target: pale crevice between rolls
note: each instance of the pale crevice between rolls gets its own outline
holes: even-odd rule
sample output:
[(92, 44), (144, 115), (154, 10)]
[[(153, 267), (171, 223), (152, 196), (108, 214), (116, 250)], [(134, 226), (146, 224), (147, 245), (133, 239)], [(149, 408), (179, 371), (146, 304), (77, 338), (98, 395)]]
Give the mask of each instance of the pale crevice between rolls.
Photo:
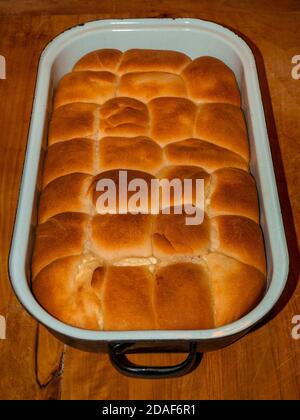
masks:
[(96, 142), (98, 142), (100, 139), (101, 138), (100, 133), (100, 107), (97, 107), (97, 108), (94, 113), (94, 135), (93, 137)]

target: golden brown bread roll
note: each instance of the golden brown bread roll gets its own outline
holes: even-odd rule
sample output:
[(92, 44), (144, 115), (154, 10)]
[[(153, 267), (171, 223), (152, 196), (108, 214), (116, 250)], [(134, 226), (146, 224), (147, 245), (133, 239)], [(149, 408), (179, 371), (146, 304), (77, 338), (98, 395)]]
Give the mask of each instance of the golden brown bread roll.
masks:
[(92, 279), (94, 271), (98, 268), (99, 262), (92, 257), (88, 257), (84, 255), (79, 256), (75, 255), (55, 260), (39, 272), (37, 276), (33, 278), (33, 290), (37, 298), (46, 310), (62, 321), (82, 328), (99, 329), (103, 329), (103, 318), (101, 301), (93, 287)]
[(122, 55), (121, 51), (114, 49), (102, 49), (100, 50), (94, 51), (82, 57), (74, 66), (73, 71), (108, 71), (115, 72), (119, 65)]
[(48, 146), (50, 146), (55, 143), (76, 138), (93, 138), (97, 139), (97, 122), (99, 110), (99, 106), (89, 103), (69, 103), (54, 110), (52, 116), (49, 127)]
[[(128, 212), (130, 213), (134, 213), (136, 208), (136, 204), (140, 204), (139, 209), (140, 209), (139, 213), (145, 214), (149, 214), (149, 203), (151, 199), (151, 180), (156, 178), (149, 173), (136, 170), (122, 170), (116, 169), (102, 172), (94, 178), (93, 182), (91, 185), (90, 189), (93, 199), (93, 204), (96, 211), (97, 209), (97, 201), (103, 197), (102, 201), (104, 201), (103, 206), (108, 208), (110, 214), (114, 214), (118, 213), (123, 214)], [(144, 181), (148, 189), (148, 199), (145, 203), (141, 202), (136, 203), (134, 199), (135, 191), (127, 191), (124, 195), (120, 194), (119, 184), (123, 182), (121, 179), (124, 173), (129, 187), (131, 182), (137, 179)], [(99, 184), (99, 182), (107, 180), (107, 179), (114, 182), (116, 193), (116, 198), (115, 203), (106, 202), (105, 199), (106, 189), (103, 190)]]
[(209, 103), (199, 105), (196, 118), (194, 136), (203, 140), (205, 140), (223, 148), (228, 149), (242, 156), (245, 160), (249, 160), (249, 147), (247, 139), (247, 134), (246, 127), (242, 111), (237, 107), (229, 104), (217, 103)]
[(211, 217), (221, 215), (238, 215), (247, 217), (253, 220), (257, 223), (259, 222), (259, 216), (258, 201), (255, 183), (255, 181), (249, 173), (236, 168), (224, 168), (217, 170), (212, 174), (210, 188), (210, 196), (207, 205), (207, 211)]
[(50, 182), (62, 176), (74, 173), (94, 174), (95, 170), (95, 150), (96, 145), (94, 140), (82, 138), (83, 139), (75, 139), (57, 143), (48, 148), (44, 169), (43, 184), (45, 186)]
[[(224, 63), (214, 57), (200, 57), (192, 60), (181, 52), (133, 49), (123, 52), (113, 49), (103, 49), (90, 52), (75, 64), (72, 72), (62, 78), (56, 91), (49, 132), (32, 265), (32, 288), (37, 299), (44, 308), (63, 322), (82, 328), (100, 330), (187, 329), (205, 329), (219, 327), (238, 319), (254, 308), (263, 295), (266, 285), (266, 265), (263, 238), (259, 223), (258, 199), (254, 180), (249, 172), (249, 149), (246, 126), (240, 104), (240, 95), (234, 74)], [(163, 188), (159, 189), (155, 204), (157, 212), (151, 213), (151, 184), (162, 179), (169, 182), (191, 180), (193, 189), (189, 197), (181, 189), (177, 195), (171, 188), (170, 197), (164, 196)], [(126, 171), (128, 184), (138, 178), (148, 187), (148, 202), (140, 202), (134, 190), (119, 198), (121, 171)], [(203, 200), (203, 223), (194, 225), (186, 224), (186, 207), (181, 214), (173, 214), (183, 204), (198, 204), (199, 195)], [(115, 182), (116, 200), (107, 202), (106, 179)], [(195, 186), (198, 179), (203, 180), (204, 190), (201, 196)], [(109, 214), (99, 214), (99, 203), (105, 204)]]
[(175, 189), (171, 189), (170, 196), (169, 194), (166, 198), (167, 205), (166, 205), (162, 191), (161, 196), (161, 209), (171, 206), (176, 207), (182, 204), (191, 204), (196, 205), (199, 197), (196, 180), (203, 180), (204, 188), (204, 196), (208, 196), (210, 187), (211, 177), (205, 170), (200, 167), (194, 166), (184, 166), (176, 165), (174, 166), (164, 166), (156, 175), (158, 179), (165, 179), (170, 181), (175, 180), (181, 180), (184, 184), (184, 180), (191, 180), (192, 189), (191, 194), (184, 194), (184, 192), (178, 197), (175, 193)]
[(156, 98), (150, 101), (148, 105), (150, 114), (150, 119), (151, 123), (150, 130), (150, 137), (161, 145), (166, 145), (169, 143), (176, 142), (193, 136), (194, 122), (196, 115), (196, 107), (194, 103), (187, 99), (181, 98), (169, 98)]
[(156, 71), (160, 71), (174, 73), (180, 73), (184, 67), (188, 65), (191, 61), (189, 57), (182, 53), (174, 51), (168, 51), (145, 49), (133, 49), (125, 51), (118, 68), (118, 73), (121, 74), (135, 72)]
[(247, 170), (248, 166), (247, 162), (241, 157), (235, 153), (227, 149), (220, 147), (209, 142), (194, 138), (190, 138), (188, 139), (168, 144), (164, 149), (166, 162), (171, 165), (187, 165), (198, 166), (209, 172), (211, 172), (221, 168), (232, 167)]
[(243, 262), (256, 268), (265, 274), (266, 270), (265, 263), (265, 258), (262, 234), (258, 224), (248, 218), (239, 216), (226, 215), (212, 218), (211, 221), (212, 225), (211, 238), (212, 238), (211, 245), (212, 250), (215, 250)]
[(93, 179), (92, 176), (81, 173), (72, 173), (55, 179), (51, 182), (43, 189), (40, 197), (39, 210), (39, 223), (43, 223), (53, 216), (64, 213), (67, 208), (70, 212), (89, 213), (91, 209), (91, 203), (92, 197), (89, 193), (90, 186)]
[(209, 251), (210, 245), (210, 221), (206, 216), (201, 224), (190, 226), (185, 223), (186, 214), (184, 212), (181, 214), (174, 214), (174, 209), (171, 209), (170, 214), (159, 214), (154, 219), (154, 224), (152, 232), (153, 255), (158, 259), (163, 260), (177, 256), (200, 256), (204, 255)]
[(104, 326), (104, 330), (128, 330), (155, 329), (154, 308), (152, 302), (153, 276), (147, 267), (113, 267), (111, 266), (107, 268), (104, 279), (101, 300), (103, 308)]
[(210, 282), (209, 273), (205, 264), (181, 263), (168, 265), (158, 269), (155, 280), (154, 295), (154, 306), (156, 311), (157, 327), (161, 329), (206, 329), (214, 327), (213, 300), (210, 288)]
[(99, 126), (101, 137), (110, 136), (124, 136), (128, 137), (143, 136), (147, 136), (149, 133), (149, 114), (147, 106), (144, 103), (132, 98), (124, 97), (117, 97), (107, 101), (101, 106)]
[(57, 259), (73, 255), (79, 255), (84, 251), (85, 231), (89, 216), (81, 213), (62, 213), (52, 217), (38, 226), (36, 234), (35, 247), (33, 257), (32, 273), (34, 277), (38, 274), (38, 272), (49, 264)]
[(258, 303), (266, 286), (265, 276), (253, 267), (242, 263), (238, 260), (230, 258), (222, 254), (212, 252), (205, 257), (211, 277), (210, 282), (214, 305), (214, 326), (217, 327), (225, 325), (240, 318)]
[(123, 137), (105, 137), (101, 139), (99, 146), (99, 166), (102, 171), (106, 170), (122, 168), (123, 169), (134, 169), (143, 170), (149, 173), (154, 174), (163, 166), (163, 153), (160, 146), (150, 138), (141, 136), (129, 138)]
[(227, 103), (240, 106), (240, 95), (234, 73), (221, 61), (213, 57), (199, 57), (194, 60), (183, 70), (182, 75), (186, 82), (189, 96), (192, 100), (199, 102), (212, 103)]
[(61, 79), (54, 102), (54, 109), (67, 104), (80, 102), (87, 103), (102, 104), (107, 100), (114, 96), (117, 84), (117, 78), (112, 72), (101, 72), (86, 71), (82, 72), (70, 72)]
[(117, 90), (117, 95), (122, 96), (130, 96), (139, 100), (147, 102), (156, 97), (187, 97), (187, 92), (184, 80), (178, 75), (172, 73), (162, 72), (156, 72), (152, 72), (132, 73), (128, 73), (122, 76), (121, 75), (119, 86)]
[(140, 214), (136, 215), (132, 214), (110, 214), (100, 215), (94, 217), (92, 222), (91, 243), (91, 248), (93, 252), (108, 261), (115, 261), (130, 257), (137, 258), (150, 258), (152, 254), (151, 239), (152, 219), (153, 215), (148, 215)]

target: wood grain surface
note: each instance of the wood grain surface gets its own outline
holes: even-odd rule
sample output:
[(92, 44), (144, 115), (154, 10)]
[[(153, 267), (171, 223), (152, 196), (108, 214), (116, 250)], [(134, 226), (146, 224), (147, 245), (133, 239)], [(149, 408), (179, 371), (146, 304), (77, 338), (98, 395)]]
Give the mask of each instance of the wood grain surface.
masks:
[[(7, 326), (6, 339), (0, 341), (0, 399), (300, 399), (300, 341), (292, 338), (292, 317), (300, 315), (299, 278), (299, 249), (297, 244), (300, 234), (300, 82), (291, 77), (291, 58), (300, 53), (300, 0), (223, 0), (181, 1), (177, 0), (85, 1), (0, 1), (0, 54), (6, 58), (7, 78), (0, 81), (0, 268), (0, 315), (5, 317)], [(200, 366), (193, 372), (181, 378), (150, 381), (128, 378), (115, 371), (105, 354), (86, 353), (64, 345), (35, 322), (19, 304), (10, 286), (7, 263), (21, 177), (39, 56), (46, 44), (60, 32), (79, 23), (97, 19), (131, 17), (191, 17), (209, 20), (228, 26), (242, 36), (252, 47), (257, 63), (273, 158), (291, 260), (288, 285), (278, 304), (265, 322), (241, 340), (222, 350), (206, 354)], [(132, 355), (132, 361), (148, 364), (175, 364), (184, 356), (176, 354)]]

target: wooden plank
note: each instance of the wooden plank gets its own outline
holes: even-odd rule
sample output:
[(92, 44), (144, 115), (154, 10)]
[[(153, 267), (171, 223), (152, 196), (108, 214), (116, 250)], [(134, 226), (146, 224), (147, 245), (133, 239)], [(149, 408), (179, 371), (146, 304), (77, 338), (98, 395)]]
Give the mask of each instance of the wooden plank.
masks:
[[(44, 384), (39, 383), (36, 376), (37, 324), (30, 315), (26, 313), (14, 296), (12, 296), (9, 306), (7, 321), (7, 335), (5, 340), (0, 340), (0, 370), (1, 374), (0, 389), (0, 399), (16, 400), (49, 399), (56, 399), (60, 398), (60, 392), (59, 375), (55, 376), (54, 379)], [(43, 347), (47, 347), (47, 342), (44, 340)], [(45, 357), (49, 354), (44, 351)], [(49, 359), (53, 359), (52, 355)], [(43, 365), (45, 367), (46, 360)]]
[(37, 334), (36, 359), (36, 372), (38, 384), (42, 387), (46, 387), (49, 383), (62, 375), (63, 369), (64, 344), (56, 338), (43, 326), (39, 323)]
[[(272, 322), (225, 349), (205, 354), (203, 360), (198, 368), (188, 375), (178, 378), (157, 380), (153, 381), (126, 377), (117, 372), (111, 365), (108, 356), (104, 354), (92, 354), (68, 348), (65, 358), (62, 388), (62, 399), (148, 399), (152, 400), (161, 399), (225, 399), (299, 399), (299, 381), (300, 377), (299, 350), (298, 342), (289, 339), (289, 329), (283, 341), (283, 333), (280, 338), (283, 344), (278, 343), (278, 337), (274, 337), (274, 330)], [(185, 355), (171, 354), (148, 354), (146, 355), (131, 355), (129, 359), (136, 363), (149, 365), (153, 364), (168, 365), (178, 363)], [(287, 341), (290, 345), (286, 346)]]
[[(33, 23), (30, 19), (15, 18), (11, 19), (0, 19), (0, 53), (6, 58), (6, 80), (0, 80), (0, 95), (1, 101), (0, 124), (1, 129), (0, 146), (0, 234), (1, 238), (0, 287), (0, 314), (5, 317), (7, 326), (6, 339), (0, 341), (0, 369), (1, 373), (0, 390), (0, 398), (15, 399), (39, 399), (56, 398), (59, 393), (59, 388), (56, 380), (42, 386), (38, 384), (36, 373), (37, 323), (23, 309), (12, 291), (9, 280), (7, 263), (16, 206), (27, 138), (38, 60), (41, 50), (52, 37), (51, 26), (47, 33), (42, 33), (41, 20), (37, 17)], [(46, 353), (48, 346), (46, 340), (39, 352), (47, 358), (44, 362), (44, 367), (52, 361), (51, 346)], [(45, 368), (42, 376), (45, 375)]]
[[(264, 398), (300, 399), (300, 369), (299, 342), (293, 339), (291, 333), (293, 316), (300, 313), (299, 268), (300, 202), (299, 198), (300, 176), (299, 164), (300, 152), (299, 133), (300, 80), (293, 80), (291, 76), (291, 57), (299, 53), (300, 6), (298, 1), (273, 2), (271, 12), (267, 1), (223, 1), (183, 2), (176, 1), (88, 2), (74, 2), (71, 8), (65, 1), (63, 6), (43, 1), (27, 2), (16, 1), (4, 2), (0, 0), (0, 54), (5, 56), (7, 64), (7, 80), (0, 80), (0, 99), (1, 103), (0, 124), (0, 215), (1, 250), (0, 255), (0, 314), (5, 316), (7, 324), (7, 339), (0, 341), (0, 399), (19, 399), (105, 399), (119, 398), (180, 399), (190, 398), (203, 399), (247, 399)], [(203, 361), (197, 370), (182, 378), (152, 381), (131, 379), (121, 375), (113, 369), (106, 355), (87, 353), (67, 347), (64, 359), (64, 372), (61, 378), (60, 366), (62, 345), (43, 330), (37, 339), (37, 323), (24, 311), (11, 290), (7, 270), (7, 262), (30, 116), (38, 58), (43, 48), (56, 34), (80, 22), (101, 18), (109, 18), (164, 15), (197, 17), (215, 21), (234, 28), (251, 41), (258, 67), (272, 152), (290, 253), (291, 267), (288, 285), (282, 298), (274, 310), (269, 321), (240, 341), (225, 349), (205, 355)], [(179, 361), (182, 355), (139, 355), (131, 358), (136, 362), (154, 364), (171, 364)], [(38, 13), (53, 13), (57, 16), (42, 16)], [(23, 14), (19, 16), (3, 16), (10, 13)]]
[(270, 0), (230, 0), (225, 3), (221, 0), (212, 1), (208, 0), (201, 0), (201, 2), (193, 0), (186, 0), (183, 2), (179, 0), (149, 0), (146, 2), (143, 0), (115, 0), (98, 2), (94, 0), (64, 0), (64, 2), (50, 2), (46, 0), (37, 0), (33, 1), (27, 0), (0, 0), (0, 14), (8, 15), (15, 14), (63, 14), (68, 15), (101, 14), (102, 18), (109, 17), (129, 17), (161, 15), (172, 15), (189, 17), (193, 14), (198, 14), (202, 12), (209, 12), (210, 14), (216, 10), (220, 14), (233, 11), (243, 12), (254, 11), (256, 16), (262, 13), (274, 14), (287, 11), (299, 11), (299, 4), (298, 0), (277, 0), (270, 5)]

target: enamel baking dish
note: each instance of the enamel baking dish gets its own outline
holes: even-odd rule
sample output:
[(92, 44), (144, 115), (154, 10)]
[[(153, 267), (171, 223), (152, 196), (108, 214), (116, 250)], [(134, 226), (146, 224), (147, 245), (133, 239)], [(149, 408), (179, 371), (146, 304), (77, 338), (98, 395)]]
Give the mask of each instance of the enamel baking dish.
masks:
[[(197, 361), (196, 352), (204, 352), (228, 345), (243, 335), (269, 312), (279, 298), (286, 283), (288, 271), (288, 255), (268, 139), (255, 62), (252, 52), (245, 42), (231, 31), (216, 24), (195, 19), (136, 19), (134, 20), (101, 20), (80, 25), (64, 32), (51, 41), (42, 53), (39, 64), (27, 147), (18, 205), (9, 261), (9, 270), (12, 284), (17, 296), (29, 313), (65, 342), (80, 348), (95, 351), (109, 351), (113, 364), (124, 373), (149, 377), (172, 376), (185, 373), (193, 367)], [(156, 331), (93, 331), (76, 328), (58, 321), (44, 310), (33, 297), (30, 287), (30, 262), (39, 190), (40, 169), (42, 165), (53, 92), (58, 82), (72, 67), (79, 58), (91, 51), (102, 48), (116, 48), (124, 51), (131, 48), (168, 49), (180, 51), (193, 58), (204, 55), (214, 56), (225, 62), (235, 73), (241, 92), (243, 108), (247, 122), (251, 152), (251, 171), (256, 180), (260, 202), (261, 225), (263, 230), (266, 250), (268, 275), (268, 287), (264, 297), (258, 306), (243, 318), (231, 324), (212, 330)], [(153, 350), (157, 346), (167, 349), (179, 349), (190, 352), (187, 359), (179, 365), (170, 367), (149, 367), (132, 365), (125, 357), (125, 351), (141, 348)]]

